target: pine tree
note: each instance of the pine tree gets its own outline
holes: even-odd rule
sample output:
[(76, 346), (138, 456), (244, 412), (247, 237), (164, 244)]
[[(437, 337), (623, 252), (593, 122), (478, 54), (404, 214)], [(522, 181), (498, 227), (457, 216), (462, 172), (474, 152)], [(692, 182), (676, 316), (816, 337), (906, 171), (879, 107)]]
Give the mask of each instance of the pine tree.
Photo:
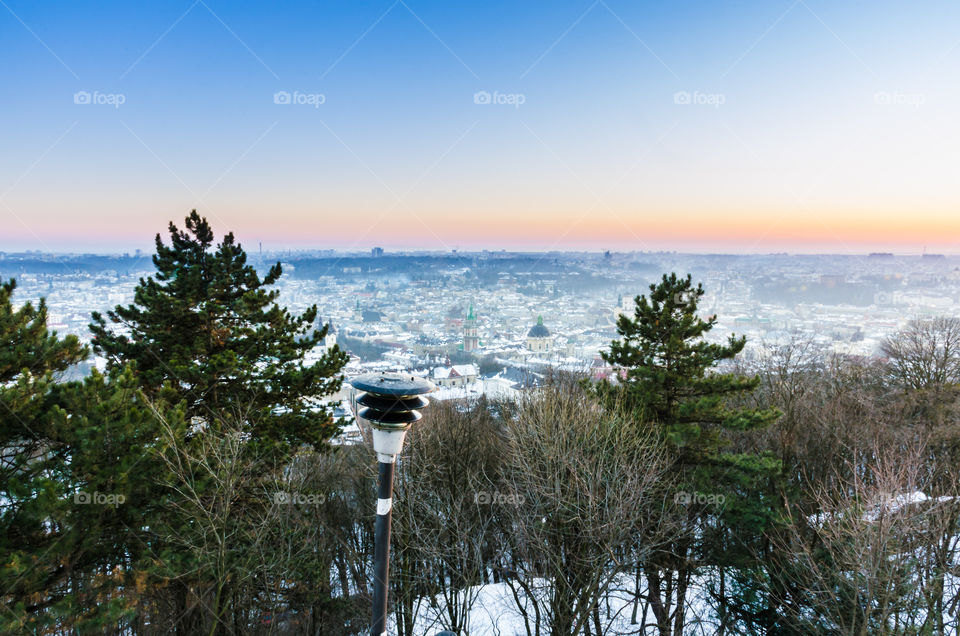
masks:
[(721, 431), (747, 431), (766, 427), (780, 416), (776, 410), (728, 409), (726, 400), (754, 390), (759, 384), (759, 378), (712, 372), (718, 364), (732, 359), (744, 350), (746, 338), (731, 336), (726, 344), (707, 342), (704, 338), (716, 323), (716, 315), (703, 320), (697, 313), (699, 302), (704, 293), (702, 285), (693, 286), (692, 277), (680, 278), (670, 273), (658, 285), (650, 284), (650, 295), (636, 297), (634, 315), (620, 314), (616, 328), (622, 339), (611, 342), (610, 351), (601, 353), (605, 361), (624, 370), (621, 397), (644, 421), (657, 426), (666, 438), (679, 452), (681, 461), (698, 462), (715, 455), (722, 445)]
[(0, 446), (3, 450), (0, 478), (0, 604), (7, 610), (0, 613), (0, 633), (46, 633), (51, 629), (97, 631), (116, 622), (126, 613), (126, 604), (118, 592), (141, 545), (133, 535), (150, 484), (144, 446), (153, 438), (150, 413), (139, 400), (131, 372), (120, 372), (110, 380), (95, 372), (83, 382), (61, 382), (64, 370), (86, 358), (87, 351), (74, 335), (61, 338), (46, 329), (46, 302), (28, 303), (14, 311), (11, 297), (17, 285), (12, 281), (0, 285)]
[(728, 452), (729, 435), (764, 429), (781, 415), (774, 409), (739, 408), (733, 403), (758, 387), (759, 378), (719, 372), (716, 367), (742, 353), (747, 339), (731, 336), (726, 343), (708, 342), (705, 337), (716, 323), (716, 315), (703, 319), (696, 313), (704, 291), (701, 284), (694, 286), (690, 274), (683, 279), (672, 273), (650, 287), (649, 296), (636, 296), (633, 315), (621, 314), (617, 323), (619, 338), (602, 357), (623, 372), (618, 383), (601, 382), (597, 390), (602, 396), (633, 414), (636, 424), (652, 429), (670, 447), (680, 502), (686, 504), (669, 523), (686, 530), (672, 544), (644, 566), (652, 606), (662, 635), (681, 631), (684, 618), (682, 604), (673, 615), (673, 624), (669, 621), (671, 593), (681, 603), (686, 586), (698, 565), (709, 564), (720, 566), (749, 560), (749, 550), (736, 551), (728, 544), (731, 536), (749, 537), (746, 541), (758, 539), (776, 516), (765, 494), (779, 470), (779, 463), (767, 454)]
[[(305, 355), (324, 341), (328, 327), (315, 328), (318, 312), (316, 305), (296, 316), (277, 304), (278, 291), (273, 287), (283, 272), (278, 262), (261, 278), (231, 232), (215, 245), (211, 226), (193, 210), (187, 218), (185, 231), (169, 224), (170, 246), (156, 235), (155, 275), (139, 280), (133, 303), (93, 317), (94, 349), (108, 358), (108, 370), (131, 364), (144, 399), (155, 406), (178, 405), (174, 420), (159, 418), (161, 434), (151, 446), (150, 470), (157, 473), (151, 505), (144, 508), (140, 527), (150, 554), (143, 554), (144, 582), (169, 604), (168, 627), (182, 633), (209, 632), (213, 623), (221, 634), (233, 620), (246, 620), (244, 599), (255, 598), (274, 581), (253, 581), (254, 574), (236, 554), (257, 555), (254, 538), (234, 534), (227, 555), (220, 552), (211, 562), (207, 534), (210, 513), (230, 509), (229, 526), (216, 526), (216, 531), (254, 527), (262, 521), (270, 486), (292, 462), (304, 443), (320, 451), (339, 427), (320, 400), (338, 390), (347, 356), (335, 346), (310, 365)], [(223, 455), (225, 463), (211, 473), (205, 449), (220, 448), (215, 441), (236, 442), (243, 455)], [(219, 477), (229, 475), (229, 489)]]
[(320, 399), (340, 389), (340, 373), (347, 356), (335, 346), (311, 366), (303, 361), (306, 353), (324, 341), (328, 327), (313, 329), (318, 313), (316, 305), (297, 316), (276, 304), (279, 291), (271, 289), (283, 272), (278, 262), (262, 278), (247, 261), (246, 253), (230, 232), (215, 246), (211, 225), (194, 210), (186, 219), (185, 232), (169, 223), (170, 247), (156, 234), (155, 275), (139, 281), (132, 304), (111, 310), (107, 315), (116, 328), (110, 328), (103, 315), (93, 313), (94, 349), (107, 358), (111, 368), (134, 361), (140, 385), (150, 398), (163, 396), (171, 402), (183, 401), (187, 417), (213, 424), (222, 416), (247, 417), (254, 440), (268, 445), (310, 443), (318, 448), (339, 430), (336, 422), (322, 407)]
[(0, 282), (0, 447), (4, 456), (0, 468), (0, 588), (4, 592), (0, 603), (10, 608), (8, 615), (0, 617), (1, 625), (12, 625), (29, 617), (28, 606), (47, 602), (50, 597), (46, 592), (56, 581), (55, 560), (44, 559), (44, 555), (57, 541), (57, 530), (46, 525), (50, 518), (65, 507), (63, 500), (66, 491), (56, 480), (60, 462), (48, 453), (49, 443), (50, 392), (57, 375), (84, 357), (86, 352), (75, 337), (60, 338), (47, 330), (45, 301), (41, 300), (36, 307), (29, 302), (14, 310), (12, 296), (16, 288), (16, 281)]
[[(55, 332), (49, 332), (46, 325), (47, 312), (45, 299), (41, 299), (35, 308), (29, 301), (14, 311), (12, 298), (17, 282), (12, 279), (6, 282), (0, 282), (0, 380), (0, 387), (7, 387), (11, 382), (24, 375), (39, 379), (64, 370), (86, 357), (87, 352), (74, 335), (59, 338)], [(22, 433), (22, 425), (4, 419), (4, 434), (8, 431), (7, 426)]]

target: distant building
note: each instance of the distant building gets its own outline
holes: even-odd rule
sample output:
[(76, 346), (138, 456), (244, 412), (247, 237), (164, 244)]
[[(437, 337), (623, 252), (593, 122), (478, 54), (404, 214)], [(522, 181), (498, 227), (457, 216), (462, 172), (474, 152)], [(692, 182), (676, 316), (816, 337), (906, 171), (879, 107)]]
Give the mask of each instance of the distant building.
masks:
[[(306, 353), (305, 359), (308, 363), (312, 364), (317, 362), (335, 346), (337, 345), (337, 337), (335, 327), (331, 323), (323, 341)], [(315, 329), (319, 330), (323, 327), (323, 323), (318, 318), (314, 325)]]
[(508, 366), (493, 376), (483, 378), (484, 393), (489, 397), (496, 398), (511, 398), (515, 397), (525, 390), (532, 389), (540, 385), (544, 376), (527, 368)]
[(371, 256), (376, 258), (377, 257), (382, 257), (384, 253), (384, 251), (382, 247), (375, 247), (371, 249)]
[(466, 319), (464, 323), (463, 333), (464, 337), (464, 342), (463, 351), (468, 352), (476, 350), (479, 346), (477, 320), (474, 313), (472, 304), (470, 306), (469, 311)]
[(337, 335), (334, 326), (330, 324), (328, 331), (324, 339), (324, 349), (329, 350), (337, 345)]
[(630, 314), (630, 309), (625, 305), (625, 301), (621, 293), (618, 297), (617, 304), (613, 310), (612, 318), (614, 323), (618, 323), (619, 317), (623, 314)]
[(463, 387), (476, 382), (479, 374), (477, 366), (469, 363), (464, 365), (455, 365), (448, 367), (438, 367), (433, 369), (432, 378), (435, 383), (441, 388), (454, 387)]
[(569, 357), (576, 357), (577, 351), (577, 341), (576, 337), (571, 335), (567, 338), (566, 347), (566, 355)]
[(539, 353), (550, 353), (551, 349), (552, 340), (550, 332), (544, 325), (542, 316), (538, 316), (538, 322), (529, 331), (527, 335), (527, 349), (532, 352)]

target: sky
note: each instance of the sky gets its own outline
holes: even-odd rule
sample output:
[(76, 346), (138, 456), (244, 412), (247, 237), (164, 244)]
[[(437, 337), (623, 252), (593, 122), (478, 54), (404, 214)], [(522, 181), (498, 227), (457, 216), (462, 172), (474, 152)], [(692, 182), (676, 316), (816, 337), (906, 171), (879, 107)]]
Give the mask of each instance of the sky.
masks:
[(646, 2), (635, 0), (435, 2), (404, 0), (332, 2), (191, 0), (157, 2), (0, 0), (0, 250), (115, 251), (152, 248), (153, 236), (197, 208), (221, 234), (232, 230), (243, 244), (271, 249), (572, 249), (857, 253), (871, 251), (960, 253), (960, 2), (804, 0)]

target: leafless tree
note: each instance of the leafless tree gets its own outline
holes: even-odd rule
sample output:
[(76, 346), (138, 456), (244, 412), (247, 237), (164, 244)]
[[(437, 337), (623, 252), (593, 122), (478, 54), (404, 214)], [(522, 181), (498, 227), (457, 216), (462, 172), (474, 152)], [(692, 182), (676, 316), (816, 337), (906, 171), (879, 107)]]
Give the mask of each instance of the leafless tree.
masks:
[(177, 632), (224, 634), (245, 630), (247, 622), (238, 618), (237, 595), (250, 588), (268, 565), (259, 559), (260, 545), (265, 539), (272, 503), (261, 473), (255, 471), (260, 463), (252, 456), (249, 437), (243, 433), (242, 418), (220, 418), (215, 428), (206, 424), (195, 425), (188, 441), (179, 427), (161, 418), (160, 425), (161, 438), (155, 450), (166, 469), (168, 495), (161, 504), (163, 514), (149, 533), (159, 552), (151, 549), (163, 585), (169, 585), (174, 595), (173, 606), (181, 613), (170, 617)]
[(323, 454), (305, 448), (293, 455), (281, 455), (282, 463), (271, 463), (243, 430), (246, 417), (220, 417), (215, 427), (199, 426), (186, 441), (178, 427), (163, 420), (157, 452), (166, 468), (168, 496), (164, 499), (159, 523), (148, 531), (151, 544), (164, 547), (151, 555), (160, 576), (146, 611), (152, 618), (142, 633), (264, 634), (269, 633), (346, 635), (354, 632), (368, 614), (369, 598), (365, 595), (366, 565), (372, 554), (372, 532), (361, 513), (373, 507), (371, 452), (363, 446), (334, 448)]
[(795, 514), (784, 537), (782, 569), (790, 592), (789, 602), (784, 608), (793, 626), (801, 631), (837, 633), (848, 635), (928, 633), (922, 629), (927, 618), (924, 580), (918, 576), (917, 555), (937, 514), (938, 506), (916, 492), (921, 469), (922, 448), (916, 448), (907, 455), (900, 450), (873, 448), (868, 455), (871, 459), (868, 463), (846, 468), (830, 488), (819, 488), (811, 495), (819, 511), (812, 515)]
[(470, 615), (481, 585), (489, 580), (489, 572), (496, 567), (493, 545), (494, 526), (498, 521), (494, 509), (486, 499), (487, 490), (500, 472), (505, 444), (498, 420), (493, 417), (490, 403), (482, 400), (472, 405), (461, 402), (444, 402), (430, 407), (424, 420), (412, 430), (401, 458), (395, 489), (393, 560), (395, 568), (391, 578), (396, 599), (397, 634), (413, 635), (418, 614), (437, 627), (460, 633), (469, 633)]
[[(608, 633), (609, 623), (601, 618), (600, 605), (617, 576), (634, 570), (635, 562), (666, 541), (665, 529), (654, 527), (666, 493), (664, 452), (656, 443), (584, 393), (573, 379), (556, 379), (521, 401), (517, 418), (505, 421), (510, 449), (502, 483), (510, 505), (503, 507), (510, 520), (510, 540), (503, 549), (512, 551), (518, 566), (512, 583), (523, 590), (516, 596), (530, 634), (548, 633), (552, 636)], [(637, 554), (635, 538), (642, 535), (649, 541)]]
[(889, 360), (890, 373), (892, 380), (901, 386), (912, 389), (937, 388), (960, 382), (960, 319), (952, 317), (936, 317), (938, 318), (912, 320), (904, 329), (883, 341), (881, 348), (882, 352)]

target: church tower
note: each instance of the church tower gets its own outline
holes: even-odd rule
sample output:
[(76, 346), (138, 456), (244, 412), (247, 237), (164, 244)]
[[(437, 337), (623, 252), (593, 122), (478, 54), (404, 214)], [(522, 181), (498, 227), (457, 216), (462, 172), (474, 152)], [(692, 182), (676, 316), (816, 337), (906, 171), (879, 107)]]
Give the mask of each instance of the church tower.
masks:
[(468, 315), (464, 323), (464, 342), (463, 351), (468, 352), (476, 350), (479, 345), (477, 321), (471, 303)]

